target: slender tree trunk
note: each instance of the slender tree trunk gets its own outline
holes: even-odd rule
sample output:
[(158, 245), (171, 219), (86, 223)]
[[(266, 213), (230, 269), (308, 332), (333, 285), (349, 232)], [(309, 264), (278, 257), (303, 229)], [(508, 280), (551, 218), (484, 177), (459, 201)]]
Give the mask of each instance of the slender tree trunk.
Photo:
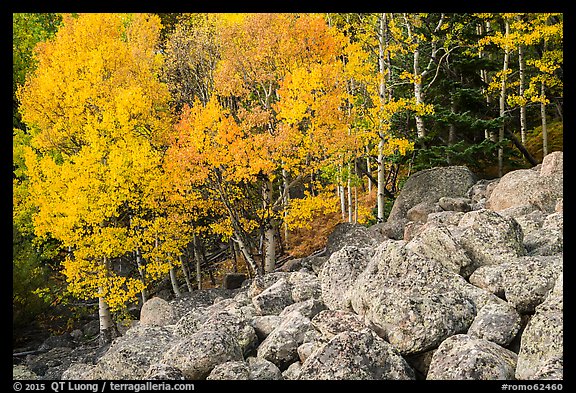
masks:
[(176, 298), (177, 297), (181, 297), (182, 293), (181, 292), (177, 281), (176, 272), (174, 268), (175, 267), (171, 267), (169, 272), (170, 276), (171, 284)]
[[(456, 135), (456, 129), (455, 125), (453, 121), (452, 120), (449, 124), (448, 146), (449, 147), (453, 145), (455, 141)], [(455, 114), (456, 110), (454, 98), (453, 94), (450, 101), (451, 106), (451, 110), (452, 114)], [(448, 165), (452, 165), (452, 154), (448, 148), (447, 155), (447, 161)]]
[(350, 162), (348, 165), (348, 170), (347, 189), (348, 209), (348, 222), (353, 222), (353, 202), (352, 198), (351, 181), (351, 173)]
[(233, 272), (237, 273), (238, 271), (238, 264), (236, 252), (235, 245), (234, 241), (231, 239), (230, 238), (229, 243), (230, 257), (232, 257), (233, 265)]
[[(353, 222), (356, 223), (358, 222), (358, 189), (357, 185), (354, 185), (354, 213)], [(357, 162), (354, 159), (354, 172), (355, 178), (358, 178)]]
[[(418, 38), (413, 38), (410, 23), (405, 13), (404, 18), (405, 18), (408, 36), (410, 43), (416, 43), (413, 56), (413, 73), (414, 81), (413, 85), (414, 89), (414, 97), (418, 106), (423, 105), (424, 102), (423, 97), (422, 74), (421, 74), (419, 61), (420, 55), (420, 47)], [(417, 131), (417, 137), (422, 138), (426, 136), (426, 132), (424, 122), (422, 116), (416, 114), (415, 119)]]
[[(99, 339), (99, 343), (101, 347), (111, 343), (113, 339), (119, 336), (119, 333), (115, 324), (114, 323), (107, 303), (103, 296), (103, 289), (101, 286), (99, 289), (100, 296), (98, 297), (99, 311), (99, 322), (100, 328)], [(103, 259), (103, 264), (107, 273), (109, 270), (109, 262), (105, 256)]]
[[(415, 78), (414, 87), (414, 94), (416, 101), (416, 105), (424, 105), (423, 95), (422, 82), (419, 67), (419, 58), (420, 52), (418, 48), (414, 51), (414, 74)], [(415, 119), (417, 131), (417, 138), (424, 138), (426, 135), (426, 131), (424, 121), (422, 116), (416, 114)]]
[(226, 193), (223, 187), (220, 173), (216, 172), (216, 184), (221, 200), (225, 206), (229, 214), (232, 224), (234, 235), (232, 238), (238, 245), (241, 252), (247, 264), (252, 268), (255, 275), (262, 275), (263, 271), (258, 265), (252, 256), (246, 242), (243, 238), (242, 229), (238, 221), (237, 216), (227, 197)]
[[(382, 106), (386, 103), (386, 79), (385, 56), (385, 47), (387, 46), (388, 32), (388, 26), (386, 17), (386, 13), (382, 13), (379, 20), (378, 33), (379, 52), (378, 53), (379, 79), (379, 95)], [(377, 170), (378, 189), (377, 192), (377, 222), (379, 223), (384, 222), (385, 198), (384, 188), (385, 186), (384, 178), (385, 174), (384, 161), (384, 154), (383, 154), (385, 142), (381, 124), (381, 128), (379, 131), (379, 136)], [(392, 70), (388, 67), (389, 72)]]
[[(369, 152), (369, 148), (370, 147), (366, 146), (366, 155), (367, 153), (366, 160), (366, 164), (367, 170), (366, 168), (367, 173), (371, 175), (371, 162)], [(372, 181), (370, 177), (368, 177), (368, 192), (370, 195), (372, 188)]]
[(385, 206), (385, 177), (384, 156), (383, 152), (384, 146), (384, 140), (381, 139), (379, 142), (378, 151), (378, 167), (377, 178), (378, 182), (377, 187), (378, 187), (377, 194), (377, 222), (379, 223), (384, 222)]
[(264, 269), (265, 273), (269, 273), (275, 271), (276, 253), (276, 244), (275, 229), (271, 222), (267, 227), (265, 233), (265, 239), (266, 245)]
[(540, 106), (541, 115), (543, 146), (543, 158), (548, 154), (548, 134), (547, 130), (546, 109), (546, 105), (544, 101), (545, 97), (545, 85), (542, 81), (541, 86), (541, 94), (542, 100)]
[(289, 232), (288, 225), (286, 221), (286, 217), (288, 212), (287, 209), (289, 205), (290, 196), (289, 195), (289, 191), (288, 174), (285, 168), (283, 166), (282, 170), (283, 190), (283, 198), (284, 214), (283, 212), (284, 220), (284, 238), (285, 248), (288, 249), (289, 247)]
[[(523, 45), (519, 45), (518, 48), (519, 75), (519, 95), (522, 99), (524, 95), (525, 73), (525, 66), (524, 49)], [(520, 133), (522, 145), (526, 143), (527, 120), (526, 113), (526, 106), (523, 102), (520, 106)]]
[[(477, 30), (480, 37), (482, 37), (485, 32), (490, 32), (491, 28), (491, 24), (488, 20), (485, 25), (481, 24), (479, 25)], [(488, 129), (484, 129), (484, 135), (485, 139), (489, 139), (493, 142), (497, 142), (497, 136), (495, 132)], [(489, 84), (488, 76), (488, 72), (486, 69), (482, 69), (480, 72), (481, 79), (487, 87)], [(492, 99), (490, 95), (486, 94), (486, 104), (487, 108), (492, 108)], [(484, 51), (479, 53), (479, 57), (481, 58), (485, 56)], [(482, 91), (484, 93), (486, 93), (486, 90), (483, 86)], [(491, 59), (491, 54), (489, 53), (487, 58)]]
[(142, 260), (139, 248), (137, 248), (136, 251), (136, 262), (139, 274), (141, 278), (142, 283), (145, 285), (143, 289), (141, 291), (142, 303), (146, 302), (148, 298), (146, 289), (146, 284), (144, 271), (144, 267), (142, 263)]
[(196, 234), (193, 234), (193, 246), (195, 263), (196, 271), (197, 289), (200, 290), (202, 289), (201, 265), (202, 260), (202, 256), (199, 249), (199, 244)]
[[(145, 273), (139, 248), (137, 248), (135, 252), (135, 256), (137, 268), (142, 282), (144, 285), (143, 289), (141, 291), (142, 304), (146, 302), (147, 300), (146, 286)], [(131, 228), (132, 224), (132, 215), (129, 215), (129, 225)]]
[(238, 245), (239, 249), (248, 265), (252, 270), (255, 275), (261, 275), (262, 273), (261, 269), (258, 266), (256, 262), (252, 256), (245, 243), (240, 235), (236, 234), (233, 239)]
[(104, 298), (100, 297), (98, 298), (99, 304), (99, 320), (100, 328), (99, 339), (99, 343), (101, 347), (111, 343), (114, 338), (118, 336), (116, 327), (113, 322), (111, 314), (107, 303)]
[(265, 252), (264, 263), (264, 272), (269, 273), (275, 271), (276, 257), (276, 239), (275, 235), (276, 229), (274, 223), (274, 219), (272, 215), (272, 180), (266, 179), (263, 183), (262, 191), (264, 204), (264, 210), (267, 216), (265, 220), (264, 237)]
[(193, 290), (193, 288), (190, 281), (188, 270), (185, 263), (183, 258), (181, 254), (179, 257), (179, 259), (181, 266), (182, 271), (185, 278), (185, 281), (187, 286), (188, 292), (192, 292)]
[[(507, 74), (509, 62), (510, 50), (506, 44), (504, 55), (503, 70), (499, 103), (499, 114), (503, 121), (505, 114), (506, 92), (506, 86)], [(499, 177), (503, 177), (503, 158), (504, 154), (502, 145), (498, 149), (498, 165)], [(505, 133), (505, 123), (500, 128), (498, 136), (498, 140), (500, 143), (503, 142)], [(509, 22), (506, 19), (505, 24), (505, 39), (508, 40), (510, 32)]]
[(343, 185), (343, 178), (342, 167), (343, 166), (339, 165), (338, 188), (339, 194), (342, 219), (344, 222), (346, 219), (346, 204), (345, 189)]

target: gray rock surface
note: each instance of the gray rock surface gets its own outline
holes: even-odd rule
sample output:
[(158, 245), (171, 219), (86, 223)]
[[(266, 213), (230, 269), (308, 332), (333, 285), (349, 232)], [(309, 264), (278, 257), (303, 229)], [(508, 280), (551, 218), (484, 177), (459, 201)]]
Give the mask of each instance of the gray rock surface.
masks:
[(414, 372), (408, 364), (389, 343), (379, 337), (371, 330), (367, 329), (359, 332), (346, 331), (338, 334), (311, 354), (302, 365), (298, 376), (300, 380), (336, 380), (340, 379), (357, 380), (379, 380), (383, 379), (402, 380), (410, 380), (415, 379)]
[(159, 326), (171, 325), (177, 322), (176, 312), (171, 304), (165, 300), (159, 297), (153, 297), (145, 302), (142, 307), (140, 313), (140, 323), (144, 325)]
[(416, 253), (433, 260), (441, 264), (448, 270), (461, 275), (466, 278), (473, 272), (474, 264), (466, 252), (462, 247), (458, 238), (454, 236), (447, 226), (431, 223), (426, 223), (418, 232), (406, 245), (407, 248)]
[(515, 374), (516, 379), (529, 380), (537, 380), (541, 379), (558, 380), (563, 380), (563, 288), (563, 274), (560, 274), (551, 292), (543, 303), (536, 307), (536, 311), (526, 327), (522, 335), (520, 350), (518, 356), (518, 363)]
[(521, 327), (521, 317), (511, 304), (504, 302), (499, 303), (490, 303), (479, 309), (475, 318), (468, 331), (468, 335), (472, 337), (484, 339), (495, 343), (503, 347), (507, 347), (517, 335)]
[(345, 222), (337, 225), (333, 231), (329, 236), (327, 240), (326, 249), (324, 255), (329, 258), (334, 253), (346, 246), (353, 246), (358, 248), (373, 247), (377, 245), (380, 241), (384, 240), (384, 237), (359, 224), (349, 223)]
[(472, 260), (474, 267), (497, 264), (508, 261), (517, 257), (525, 255), (526, 251), (523, 244), (523, 234), (520, 226), (512, 217), (505, 217), (495, 212), (485, 209), (465, 213), (457, 226), (463, 231), (459, 239), (460, 243)]
[(548, 213), (554, 212), (558, 199), (563, 198), (563, 168), (562, 170), (563, 154), (560, 150), (547, 155), (543, 160), (542, 165), (539, 170), (535, 169), (522, 169), (509, 172), (502, 177), (492, 192), (486, 203), (486, 207), (496, 211), (502, 210), (510, 207), (531, 204)]
[(465, 288), (470, 285), (461, 276), (449, 271), (436, 261), (424, 258), (405, 247), (406, 242), (389, 240), (378, 247), (368, 266), (358, 277), (354, 285), (351, 302), (354, 312), (363, 317), (365, 322), (403, 354), (423, 352), (432, 348), (451, 335), (467, 331), (475, 316), (476, 308), (475, 300)]
[(205, 379), (217, 380), (344, 379), (520, 379), (524, 380), (563, 379), (563, 239), (562, 154), (553, 152), (540, 166), (500, 179), (475, 181), (468, 171), (458, 167), (436, 168), (411, 175), (396, 201), (390, 221), (368, 228), (355, 224), (340, 224), (330, 237), (326, 250), (301, 259), (293, 267), (243, 281), (239, 288), (200, 290), (166, 301), (158, 296), (147, 301), (138, 321), (125, 327), (111, 345), (99, 349), (92, 340), (97, 330), (97, 320), (71, 336), (52, 337), (43, 343), (42, 351), (20, 358), (23, 367), (13, 369), (33, 372), (30, 378), (81, 380), (104, 379), (156, 380)]
[(280, 325), (269, 334), (264, 341), (261, 342), (257, 350), (257, 357), (265, 359), (275, 364), (280, 370), (284, 370), (292, 363), (298, 359), (297, 348), (304, 342), (305, 334), (311, 327), (310, 320), (302, 315), (298, 312), (293, 312), (284, 318)]
[(233, 336), (225, 330), (204, 330), (182, 338), (163, 354), (162, 362), (166, 364), (177, 368), (181, 370), (186, 379), (205, 379), (216, 366), (227, 361), (238, 360), (243, 360), (242, 350)]
[(530, 256), (520, 257), (508, 262), (498, 265), (481, 267), (470, 276), (470, 282), (477, 286), (485, 289), (504, 299), (521, 313), (530, 313), (534, 311), (536, 306), (542, 302), (562, 271), (562, 253), (552, 256)]
[(285, 278), (281, 278), (273, 284), (265, 289), (260, 293), (252, 298), (253, 305), (258, 315), (277, 315), (287, 306), (293, 303), (294, 301), (292, 297), (292, 288)]
[(474, 338), (464, 334), (458, 334), (450, 337), (442, 342), (432, 357), (427, 376), (427, 380), (509, 380), (514, 379), (517, 357), (515, 353), (490, 341), (478, 338)]
[(319, 275), (323, 302), (330, 309), (340, 309), (345, 310), (350, 309), (351, 294), (355, 281), (362, 271), (366, 268), (369, 259), (373, 251), (371, 248), (360, 248), (353, 246), (347, 246), (332, 254), (329, 259), (323, 266), (322, 270)]
[(130, 379), (134, 380), (143, 378), (147, 370), (151, 364), (159, 362), (173, 344), (175, 340), (172, 330), (165, 327), (145, 325), (139, 325), (128, 330), (125, 335), (115, 339), (109, 349), (98, 361), (98, 375), (103, 379)]
[(360, 331), (366, 328), (363, 322), (358, 315), (352, 312), (341, 310), (324, 310), (319, 313), (311, 320), (312, 326), (322, 334), (327, 340), (342, 332), (347, 331)]
[[(449, 167), (439, 167), (425, 170), (415, 173), (409, 177), (395, 201), (388, 218), (387, 222), (400, 222), (407, 218), (407, 212), (413, 207), (420, 203), (428, 203), (433, 204), (443, 197), (466, 197), (470, 188), (475, 184), (478, 179), (468, 168), (461, 166), (453, 166)], [(403, 225), (400, 229), (403, 231)], [(391, 237), (397, 239), (400, 237)]]

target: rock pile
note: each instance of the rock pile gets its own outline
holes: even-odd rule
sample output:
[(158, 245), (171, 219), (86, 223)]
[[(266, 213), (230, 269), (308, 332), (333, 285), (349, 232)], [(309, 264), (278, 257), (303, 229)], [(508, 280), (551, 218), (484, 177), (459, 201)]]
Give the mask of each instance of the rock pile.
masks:
[(515, 171), (493, 181), (478, 180), (464, 167), (435, 168), (412, 175), (397, 199), (388, 222), (368, 228), (353, 224), (341, 224), (330, 238), (324, 254), (312, 256), (290, 264), (292, 270), (275, 272), (246, 282), (239, 289), (219, 291), (218, 296), (203, 302), (185, 296), (171, 302), (153, 297), (143, 306), (139, 323), (113, 342), (109, 349), (94, 361), (74, 362), (61, 375), (61, 379), (301, 379), (447, 379), (563, 379), (563, 190), (562, 151), (547, 155), (541, 165), (532, 169)]

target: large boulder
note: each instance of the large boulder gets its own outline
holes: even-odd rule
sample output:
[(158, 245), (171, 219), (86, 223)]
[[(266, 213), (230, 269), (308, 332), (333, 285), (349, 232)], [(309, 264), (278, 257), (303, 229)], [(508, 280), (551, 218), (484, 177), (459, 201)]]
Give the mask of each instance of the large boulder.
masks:
[(257, 346), (258, 342), (258, 338), (250, 320), (225, 309), (210, 314), (199, 329), (206, 330), (210, 329), (217, 330), (225, 330), (236, 340), (241, 349), (243, 354), (247, 354)]
[(353, 246), (347, 246), (334, 253), (330, 257), (328, 261), (324, 264), (319, 276), (323, 302), (330, 309), (340, 309), (345, 310), (350, 309), (351, 292), (354, 284), (358, 276), (365, 268), (372, 253), (372, 248), (360, 248)]
[(98, 370), (95, 370), (101, 379), (113, 379), (135, 380), (142, 379), (151, 364), (159, 362), (174, 343), (175, 339), (172, 331), (165, 327), (145, 325), (139, 325), (128, 330), (125, 335), (115, 339), (109, 349), (98, 361)]
[(478, 311), (476, 316), (468, 331), (468, 335), (473, 337), (480, 338), (493, 342), (504, 347), (508, 346), (517, 335), (521, 328), (521, 317), (511, 304), (504, 302), (487, 304)]
[(414, 372), (408, 364), (391, 345), (368, 329), (360, 331), (345, 331), (338, 334), (311, 354), (302, 365), (298, 375), (301, 380), (410, 380), (415, 379)]
[[(478, 181), (477, 176), (472, 173), (469, 169), (463, 166), (451, 166), (447, 167), (439, 167), (425, 170), (415, 173), (409, 177), (395, 201), (386, 223), (385, 228), (381, 228), (386, 236), (396, 239), (402, 239), (403, 235), (404, 225), (408, 220), (407, 215), (408, 211), (415, 206), (422, 203), (426, 203), (432, 205), (438, 202), (441, 197), (467, 197), (469, 189)], [(374, 230), (380, 230), (376, 226)], [(382, 226), (380, 223), (375, 225)]]
[(474, 268), (486, 265), (492, 265), (497, 264), (511, 260), (526, 254), (523, 242), (523, 233), (519, 224), (511, 217), (505, 217), (495, 212), (485, 209), (465, 213), (459, 222), (458, 227), (461, 231), (459, 242), (470, 257)]
[(474, 272), (469, 279), (472, 284), (491, 292), (504, 299), (521, 313), (532, 313), (539, 304), (543, 302), (548, 293), (552, 289), (557, 278), (562, 272), (563, 259), (561, 253), (553, 256), (524, 256), (499, 265), (483, 266)]
[(322, 334), (322, 336), (329, 340), (336, 335), (345, 331), (360, 331), (366, 328), (366, 326), (357, 314), (348, 311), (340, 310), (324, 310), (319, 313), (311, 320), (312, 326)]
[(553, 289), (544, 302), (536, 307), (536, 312), (527, 325), (522, 335), (517, 367), (516, 366), (515, 378), (523, 380), (538, 380), (542, 379), (557, 380), (563, 380), (563, 274), (560, 274)]
[(486, 203), (486, 207), (495, 211), (499, 211), (511, 207), (531, 204), (536, 206), (541, 210), (548, 213), (554, 212), (557, 201), (563, 197), (563, 154), (560, 150), (549, 154), (544, 158), (540, 168), (524, 169), (509, 172), (502, 177), (492, 192)]
[(303, 271), (297, 271), (295, 272), (291, 272), (287, 279), (292, 288), (291, 295), (294, 302), (299, 302), (314, 298), (318, 299), (321, 295), (321, 289), (320, 282), (317, 275), (315, 274)]
[(186, 379), (197, 380), (205, 379), (217, 365), (230, 361), (243, 359), (242, 350), (235, 338), (226, 330), (202, 330), (196, 333), (182, 338), (168, 350), (163, 355), (162, 362), (170, 366), (176, 367), (181, 370)]
[(295, 302), (292, 297), (292, 287), (285, 278), (281, 278), (273, 284), (265, 289), (260, 293), (252, 298), (252, 301), (258, 315), (277, 315), (287, 306)]
[(173, 324), (177, 322), (177, 317), (173, 306), (167, 301), (159, 297), (153, 297), (145, 302), (142, 307), (140, 313), (140, 323), (144, 325), (161, 326)]
[(446, 269), (442, 264), (434, 260), (423, 257), (407, 248), (404, 241), (387, 240), (378, 247), (366, 268), (355, 281), (351, 295), (351, 303), (353, 310), (363, 318), (365, 323), (373, 328), (378, 334), (389, 342), (403, 354), (419, 353), (433, 348), (449, 336), (467, 331), (475, 316), (479, 303), (478, 288), (474, 288), (459, 275)]
[(335, 252), (346, 246), (354, 246), (358, 248), (370, 247), (374, 247), (380, 242), (385, 239), (377, 233), (368, 229), (364, 226), (359, 224), (345, 222), (338, 224), (329, 236), (327, 240), (324, 256), (329, 257)]
[(406, 247), (415, 252), (423, 256), (436, 261), (443, 265), (445, 268), (464, 277), (468, 277), (473, 271), (474, 266), (472, 261), (468, 255), (462, 247), (458, 238), (454, 236), (447, 226), (431, 222), (424, 225), (412, 239), (407, 243)]
[(487, 340), (476, 338), (463, 334), (459, 334), (450, 337), (442, 342), (432, 357), (427, 376), (427, 380), (513, 380), (518, 356), (513, 352)]
[(194, 310), (201, 309), (210, 306), (218, 299), (224, 299), (234, 297), (237, 293), (236, 291), (222, 288), (209, 288), (190, 292), (185, 292), (180, 296), (168, 301), (173, 308), (176, 320), (177, 321), (183, 316)]
[(229, 361), (215, 366), (205, 380), (246, 380), (250, 379), (250, 370), (249, 366), (245, 361), (241, 360), (237, 360), (233, 361)]
[(280, 370), (284, 370), (292, 363), (298, 359), (297, 349), (304, 341), (307, 331), (311, 329), (310, 319), (302, 315), (298, 312), (293, 312), (284, 318), (278, 327), (276, 328), (262, 341), (257, 350), (257, 357), (265, 359), (275, 364)]
[(553, 255), (563, 251), (563, 212), (555, 212), (545, 217), (541, 227), (527, 234), (524, 239), (524, 243), (528, 254), (533, 256), (540, 255)]

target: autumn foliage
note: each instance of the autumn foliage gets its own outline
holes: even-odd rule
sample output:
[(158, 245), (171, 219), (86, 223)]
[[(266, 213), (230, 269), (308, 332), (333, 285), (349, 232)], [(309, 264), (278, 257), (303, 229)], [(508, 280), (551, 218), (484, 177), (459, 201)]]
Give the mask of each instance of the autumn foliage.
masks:
[[(367, 225), (385, 219), (385, 205), (397, 190), (399, 175), (411, 171), (418, 158), (427, 157), (431, 143), (443, 143), (444, 165), (455, 162), (456, 130), (461, 129), (462, 143), (490, 139), (503, 151), (503, 141), (489, 138), (504, 127), (504, 111), (488, 119), (493, 101), (512, 110), (540, 104), (545, 135), (546, 107), (562, 88), (562, 21), (554, 14), (226, 14), (180, 14), (169, 21), (154, 14), (65, 14), (52, 39), (40, 31), (34, 51), (34, 65), (17, 88), (15, 96), (23, 128), (15, 130), (15, 217), (23, 230), (58, 243), (69, 291), (80, 299), (99, 299), (102, 313), (118, 311), (146, 298), (146, 291), (169, 274), (176, 295), (181, 277), (191, 291), (189, 261), (195, 261), (199, 286), (208, 248), (226, 244), (242, 259), (250, 276), (275, 271), (279, 256), (302, 253), (303, 234), (319, 221), (331, 228), (336, 222), (349, 221)], [(525, 79), (513, 81), (511, 66), (499, 70), (485, 52), (505, 56), (524, 49)], [(527, 49), (545, 43), (540, 52)]]

